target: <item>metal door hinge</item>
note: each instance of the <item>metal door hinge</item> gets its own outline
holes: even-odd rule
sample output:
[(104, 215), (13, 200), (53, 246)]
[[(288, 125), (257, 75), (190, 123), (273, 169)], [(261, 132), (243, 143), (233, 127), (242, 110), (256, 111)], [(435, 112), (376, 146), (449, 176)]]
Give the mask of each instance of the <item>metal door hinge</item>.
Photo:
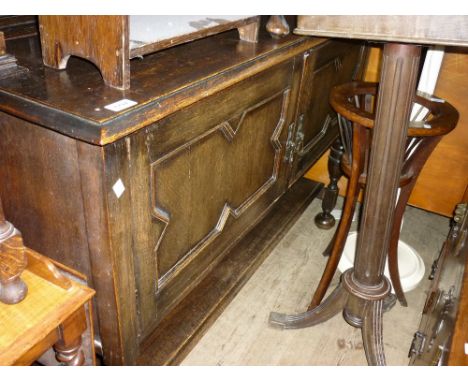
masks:
[(295, 129), (297, 123), (291, 123), (288, 129), (288, 134), (286, 144), (284, 160), (285, 163), (292, 163), (294, 159), (295, 154), (301, 152), (303, 144), (304, 136), (303, 128), (304, 114), (301, 114), (298, 118), (297, 125), (297, 129)]
[(302, 150), (304, 138), (304, 114), (301, 114), (298, 119), (295, 140), (295, 152), (299, 154)]
[(336, 72), (340, 72), (342, 70), (343, 66), (342, 58), (340, 57), (336, 57), (334, 61), (335, 68)]
[(418, 356), (423, 353), (424, 346), (426, 341), (426, 335), (418, 331), (414, 333), (414, 335), (410, 348), (409, 352), (408, 357), (417, 356)]
[(294, 154), (295, 142), (293, 138), (295, 124), (294, 122), (289, 125), (287, 139), (285, 147), (284, 163), (292, 163)]

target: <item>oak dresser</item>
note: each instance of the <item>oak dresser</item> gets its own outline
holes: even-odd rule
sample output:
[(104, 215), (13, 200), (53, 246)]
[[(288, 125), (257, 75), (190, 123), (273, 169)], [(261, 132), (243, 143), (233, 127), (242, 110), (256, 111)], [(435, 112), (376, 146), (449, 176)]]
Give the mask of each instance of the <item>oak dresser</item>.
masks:
[[(261, 28), (258, 43), (240, 41), (235, 31), (230, 31), (131, 60), (130, 90), (120, 90), (106, 86), (96, 68), (90, 62), (71, 57), (66, 70), (60, 71), (43, 66), (38, 35), (7, 40), (7, 48), (28, 71), (0, 80), (0, 192), (7, 218), (22, 232), (26, 245), (85, 274), (95, 290), (95, 329), (104, 364), (157, 364), (173, 362), (175, 351), (169, 351), (154, 335), (161, 323), (260, 221), (303, 180), (302, 175), (320, 156), (337, 136), (337, 122), (328, 104), (329, 90), (333, 85), (350, 80), (358, 71), (363, 47), (358, 43), (290, 35), (278, 40), (273, 39)], [(160, 351), (172, 354), (162, 360), (142, 350), (152, 345), (153, 355)]]

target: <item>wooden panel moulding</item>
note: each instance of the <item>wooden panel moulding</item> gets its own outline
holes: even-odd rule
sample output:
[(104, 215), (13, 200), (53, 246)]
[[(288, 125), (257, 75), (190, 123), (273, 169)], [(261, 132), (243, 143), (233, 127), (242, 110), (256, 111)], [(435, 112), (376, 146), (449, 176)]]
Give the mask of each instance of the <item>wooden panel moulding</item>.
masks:
[(135, 135), (128, 140), (132, 175), (130, 179), (135, 249), (135, 267), (140, 309), (140, 321), (144, 332), (165, 314), (165, 310), (182, 296), (185, 290), (195, 284), (197, 279), (218, 259), (227, 244), (236, 241), (253, 219), (261, 212), (282, 192), (284, 171), (281, 172), (287, 129), (292, 117), (290, 79), (293, 64), (291, 60), (181, 111)]
[[(159, 288), (163, 287), (168, 280), (205, 248), (222, 232), (229, 218), (237, 219), (262, 195), (276, 182), (278, 176), (282, 147), (278, 139), (283, 130), (289, 91), (287, 90), (269, 98), (218, 125), (184, 145), (172, 151), (151, 164), (153, 217), (162, 223), (162, 230), (155, 248), (158, 260)], [(245, 152), (251, 152), (259, 155), (258, 161), (252, 162)], [(182, 200), (190, 200), (192, 205), (191, 209), (183, 208)], [(272, 127), (273, 131), (259, 126)], [(203, 189), (207, 192), (193, 192)]]

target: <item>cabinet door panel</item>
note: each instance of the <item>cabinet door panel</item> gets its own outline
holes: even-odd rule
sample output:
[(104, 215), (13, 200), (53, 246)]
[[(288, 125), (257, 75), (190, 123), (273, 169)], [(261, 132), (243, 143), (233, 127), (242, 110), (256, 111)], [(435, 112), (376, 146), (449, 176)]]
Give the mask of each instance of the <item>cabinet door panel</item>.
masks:
[(305, 53), (303, 60), (303, 75), (297, 116), (296, 121), (295, 145), (296, 156), (294, 166), (295, 180), (299, 177), (316, 161), (338, 134), (336, 115), (329, 104), (329, 94), (332, 87), (351, 80), (360, 62), (361, 45), (351, 42), (335, 41), (331, 40), (319, 48)]
[(247, 231), (285, 190), (286, 180), (283, 159), (288, 125), (293, 121), (293, 109), (290, 105), (291, 83), (293, 62), (289, 61), (253, 77), (181, 111), (129, 139), (132, 185), (134, 252), (140, 331), (144, 337), (173, 305), (221, 258), (221, 254)]
[[(151, 164), (154, 217), (167, 227), (157, 249), (159, 288), (186, 262), (207, 245), (223, 230), (226, 221), (229, 217), (238, 218), (248, 206), (277, 180), (281, 147), (277, 137), (284, 127), (283, 105), (287, 99), (287, 92), (280, 92), (269, 99), (216, 126), (205, 135), (200, 136), (166, 155)], [(255, 161), (250, 159), (255, 156)]]

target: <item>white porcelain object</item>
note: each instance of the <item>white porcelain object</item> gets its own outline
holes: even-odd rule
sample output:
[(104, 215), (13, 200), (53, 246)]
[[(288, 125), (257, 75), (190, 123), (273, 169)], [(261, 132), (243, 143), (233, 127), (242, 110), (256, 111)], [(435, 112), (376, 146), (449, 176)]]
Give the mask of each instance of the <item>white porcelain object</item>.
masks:
[[(398, 246), (398, 263), (401, 283), (403, 291), (407, 292), (412, 290), (420, 283), (424, 276), (425, 272), (424, 262), (417, 252), (416, 252), (411, 246), (400, 240)], [(353, 266), (356, 246), (357, 234), (358, 233), (354, 232), (349, 234), (345, 245), (341, 259), (338, 265), (338, 269), (342, 273)], [(384, 272), (385, 276), (390, 279), (387, 262)]]

